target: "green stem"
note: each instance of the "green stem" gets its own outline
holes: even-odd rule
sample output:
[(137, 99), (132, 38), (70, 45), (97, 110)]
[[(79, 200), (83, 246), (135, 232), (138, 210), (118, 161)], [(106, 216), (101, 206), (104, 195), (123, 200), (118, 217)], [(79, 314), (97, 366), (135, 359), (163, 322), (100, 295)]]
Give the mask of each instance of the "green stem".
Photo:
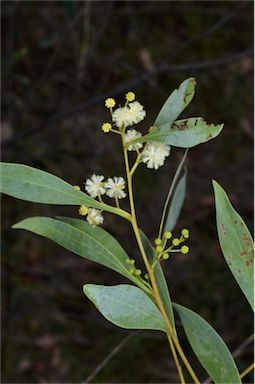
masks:
[(179, 362), (174, 345), (170, 336), (167, 336), (172, 353), (177, 369), (181, 382), (181, 384), (185, 384), (185, 380), (183, 375), (182, 368)]
[(132, 177), (139, 164), (141, 163), (142, 152), (140, 153), (139, 153), (133, 166), (130, 172), (131, 177)]
[(118, 209), (120, 209), (118, 198), (119, 197), (115, 196), (115, 202)]
[(241, 379), (247, 375), (250, 371), (254, 369), (255, 364), (253, 363), (243, 371), (240, 375), (240, 379)]
[[(139, 231), (136, 215), (133, 193), (132, 182), (132, 178), (130, 172), (128, 156), (127, 151), (125, 145), (124, 136), (126, 130), (122, 129), (122, 141), (124, 152), (124, 158), (126, 170), (128, 187), (129, 198), (131, 214), (131, 222), (136, 239), (144, 262), (149, 275), (154, 295), (155, 300), (165, 322), (170, 336), (172, 341), (182, 360), (190, 374), (195, 384), (199, 384), (199, 381), (191, 366), (184, 353), (174, 332), (174, 329), (169, 319), (163, 304), (158, 288), (155, 277), (154, 272), (149, 263), (141, 238)], [(177, 365), (178, 374), (180, 369)]]

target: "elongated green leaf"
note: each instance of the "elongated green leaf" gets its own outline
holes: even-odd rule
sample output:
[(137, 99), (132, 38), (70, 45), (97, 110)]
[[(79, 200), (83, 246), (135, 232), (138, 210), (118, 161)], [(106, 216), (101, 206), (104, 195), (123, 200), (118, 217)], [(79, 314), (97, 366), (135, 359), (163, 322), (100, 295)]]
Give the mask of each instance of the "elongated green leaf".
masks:
[(254, 247), (251, 235), (247, 227), (239, 214), (235, 211), (222, 187), (214, 180), (213, 184), (215, 195), (216, 211), (217, 227), (219, 239), (222, 251), (226, 261), (233, 275), (247, 299), (253, 309), (254, 309), (254, 287), (253, 283), (254, 261)]
[[(174, 330), (176, 334), (175, 322), (172, 304), (166, 280), (162, 269), (160, 263), (157, 263), (154, 270), (155, 276), (161, 298), (166, 311), (170, 321), (174, 329)], [(140, 233), (141, 237), (147, 257), (150, 263), (150, 265), (153, 261), (155, 255), (155, 251), (146, 235), (140, 230)]]
[(114, 324), (120, 327), (130, 329), (145, 329), (160, 330), (167, 333), (164, 322), (159, 310), (149, 297), (144, 292), (138, 288), (130, 285), (105, 286), (89, 284), (85, 284), (83, 288), (85, 294), (95, 305), (105, 318)]
[[(174, 176), (167, 195), (162, 213), (161, 219), (160, 222), (158, 237), (161, 238), (163, 233), (164, 227), (166, 220), (166, 216), (169, 210), (170, 204), (171, 206), (171, 201), (173, 197), (173, 194), (180, 178), (181, 173), (183, 169), (188, 152), (188, 149), (186, 149), (182, 158), (178, 166)], [(185, 167), (183, 172), (187, 172), (187, 168)]]
[(86, 205), (114, 213), (127, 218), (129, 215), (122, 210), (100, 203), (81, 191), (75, 190), (74, 187), (63, 180), (53, 175), (43, 171), (24, 165), (12, 163), (0, 163), (1, 178), (0, 183), (0, 192), (4, 193), (13, 197), (33, 202), (49, 204), (72, 205)]
[[(91, 226), (83, 220), (67, 217), (57, 217), (56, 219), (64, 222), (72, 226), (76, 229), (86, 234), (89, 232), (93, 235), (94, 239), (101, 243), (109, 248), (114, 255), (120, 260), (126, 271), (127, 265), (128, 265), (127, 261), (129, 258), (119, 243), (107, 232), (103, 229), (98, 227), (93, 227), (91, 231)], [(148, 289), (144, 286), (140, 279), (131, 274), (128, 273), (128, 276), (125, 271), (125, 276), (131, 281), (135, 283), (135, 284), (148, 293)]]
[(229, 350), (220, 336), (206, 321), (197, 314), (186, 307), (174, 303), (174, 307), (177, 311), (179, 315), (189, 342), (196, 355), (203, 366), (214, 382), (216, 384), (236, 384), (241, 382), (237, 368)]
[(175, 120), (191, 101), (194, 95), (196, 82), (194, 78), (189, 78), (182, 82), (178, 89), (175, 90), (168, 98), (164, 104), (158, 115), (154, 124), (156, 127), (161, 126), (165, 124), (170, 124)]
[(129, 142), (133, 144), (139, 142), (151, 142), (155, 141), (177, 147), (186, 148), (190, 148), (202, 143), (206, 142), (216, 137), (221, 131), (223, 127), (223, 124), (216, 125), (212, 124), (208, 124), (200, 117), (196, 118), (191, 118), (182, 120), (178, 120), (171, 124), (166, 124), (153, 129), (151, 132), (139, 138)]
[(187, 171), (185, 170), (183, 174), (177, 183), (176, 188), (175, 188), (168, 212), (165, 224), (164, 231), (172, 231), (175, 226), (178, 219), (184, 202), (186, 191), (186, 187)]
[(25, 229), (52, 240), (56, 243), (73, 252), (87, 259), (97, 262), (114, 270), (133, 281), (133, 278), (128, 271), (128, 265), (126, 261), (128, 256), (118, 242), (108, 233), (104, 229), (92, 226), (84, 221), (82, 223), (78, 220), (73, 219), (72, 225), (62, 221), (46, 217), (34, 217), (23, 220), (12, 227), (15, 229)]

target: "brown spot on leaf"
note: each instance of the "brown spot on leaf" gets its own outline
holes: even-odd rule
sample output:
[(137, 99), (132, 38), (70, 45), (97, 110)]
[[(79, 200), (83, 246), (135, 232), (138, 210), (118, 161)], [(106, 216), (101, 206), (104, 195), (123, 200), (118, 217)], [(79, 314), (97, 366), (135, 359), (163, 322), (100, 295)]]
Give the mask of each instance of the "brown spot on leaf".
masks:
[(246, 233), (243, 233), (242, 239), (245, 241), (249, 239)]
[(240, 226), (243, 227), (244, 227), (244, 223), (242, 222), (240, 222)]
[(246, 263), (246, 266), (249, 266), (249, 261), (246, 261), (245, 265)]
[(243, 251), (241, 253), (240, 251), (240, 256), (245, 256), (247, 254), (245, 253), (247, 252)]
[(172, 129), (183, 130), (187, 129), (188, 127), (188, 120), (184, 120), (179, 123), (178, 124), (174, 122), (175, 123), (172, 123), (170, 128)]

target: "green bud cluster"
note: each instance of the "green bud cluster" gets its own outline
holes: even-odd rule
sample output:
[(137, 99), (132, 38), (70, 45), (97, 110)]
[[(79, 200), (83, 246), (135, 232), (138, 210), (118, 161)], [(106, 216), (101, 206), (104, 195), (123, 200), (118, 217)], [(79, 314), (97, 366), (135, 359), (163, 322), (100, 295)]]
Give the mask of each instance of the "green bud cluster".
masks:
[(133, 275), (139, 277), (142, 273), (142, 271), (141, 270), (136, 268), (135, 265), (135, 260), (133, 259), (127, 259), (126, 261), (128, 265), (129, 263), (129, 272)]
[(147, 287), (151, 289), (150, 278), (148, 274), (149, 273), (145, 273), (144, 277), (143, 278), (141, 269), (136, 268), (135, 264), (135, 260), (133, 259), (127, 259), (126, 262), (129, 266), (129, 273), (130, 273), (137, 278)]
[[(181, 230), (181, 234), (179, 238), (173, 237), (172, 233), (169, 231), (165, 231), (162, 238), (156, 238), (154, 242), (155, 244), (155, 249), (156, 253), (154, 261), (160, 261), (161, 259), (166, 260), (170, 257), (169, 253), (172, 252), (179, 252), (183, 254), (187, 254), (189, 252), (189, 248), (187, 245), (183, 245), (178, 249), (175, 248), (181, 245), (180, 244), (186, 241), (189, 237), (189, 230), (185, 228)], [(168, 242), (168, 247), (167, 245)]]

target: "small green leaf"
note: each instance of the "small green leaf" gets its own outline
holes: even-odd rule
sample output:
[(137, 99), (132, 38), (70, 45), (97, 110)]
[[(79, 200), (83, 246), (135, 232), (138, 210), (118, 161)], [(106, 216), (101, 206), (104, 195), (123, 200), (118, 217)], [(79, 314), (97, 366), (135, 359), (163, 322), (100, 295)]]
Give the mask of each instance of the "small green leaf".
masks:
[(158, 127), (163, 125), (172, 123), (175, 120), (191, 101), (194, 95), (196, 82), (194, 78), (189, 78), (182, 82), (178, 89), (177, 88), (168, 98), (164, 104), (157, 117), (154, 125)]
[(174, 307), (177, 311), (179, 315), (189, 342), (199, 360), (215, 384), (234, 384), (241, 383), (238, 370), (229, 350), (220, 336), (206, 321), (197, 314), (186, 307), (174, 303)]
[(254, 247), (251, 235), (247, 227), (239, 214), (235, 211), (222, 187), (215, 181), (213, 181), (213, 185), (215, 194), (216, 214), (218, 235), (222, 251), (226, 261), (233, 275), (247, 299), (253, 310), (254, 308), (254, 287), (253, 283), (254, 261)]
[(185, 169), (183, 174), (177, 183), (173, 195), (168, 212), (165, 224), (164, 231), (172, 231), (175, 226), (178, 219), (184, 202), (186, 191), (186, 185), (187, 173), (186, 169)]
[(122, 275), (133, 281), (136, 281), (129, 272), (127, 262), (128, 256), (118, 242), (108, 233), (104, 229), (92, 226), (84, 221), (76, 219), (72, 219), (72, 226), (68, 223), (47, 217), (31, 217), (13, 225), (13, 229), (25, 229), (42, 236), (50, 239), (61, 246), (87, 259), (101, 264), (116, 271)]
[[(172, 303), (170, 297), (169, 291), (165, 277), (162, 269), (160, 263), (156, 263), (154, 271), (155, 277), (158, 287), (161, 298), (169, 319), (174, 329), (175, 333), (176, 333), (174, 316), (173, 311)], [(141, 231), (143, 230), (139, 230), (146, 254), (150, 264), (152, 263), (155, 255), (155, 251), (146, 235)]]
[(63, 180), (53, 175), (43, 171), (24, 165), (12, 163), (0, 163), (1, 178), (0, 183), (0, 192), (4, 193), (13, 197), (33, 202), (49, 204), (72, 205), (86, 205), (114, 213), (125, 218), (129, 217), (128, 213), (127, 213), (122, 210), (100, 203), (81, 191), (75, 190), (74, 187)]
[(106, 286), (87, 284), (82, 288), (85, 294), (94, 304), (102, 314), (104, 317), (117, 326), (128, 329), (143, 329), (160, 330), (164, 332), (167, 332), (165, 324), (159, 310), (149, 297), (139, 288), (129, 285)]
[(196, 118), (192, 118), (180, 120), (175, 121), (174, 123), (162, 125), (155, 128), (149, 133), (139, 138), (129, 142), (133, 144), (139, 142), (152, 142), (154, 141), (159, 142), (173, 146), (183, 148), (190, 148), (202, 143), (206, 142), (216, 137), (221, 131), (223, 127), (223, 124), (216, 125), (212, 124), (208, 124), (200, 117)]

